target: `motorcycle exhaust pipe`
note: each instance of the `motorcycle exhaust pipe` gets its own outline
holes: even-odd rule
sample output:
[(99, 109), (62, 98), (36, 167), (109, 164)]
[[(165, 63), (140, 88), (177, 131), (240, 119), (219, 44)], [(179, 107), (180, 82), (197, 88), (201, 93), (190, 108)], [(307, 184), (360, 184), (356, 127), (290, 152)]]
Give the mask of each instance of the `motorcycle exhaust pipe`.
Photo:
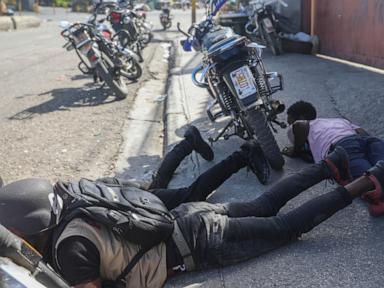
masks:
[(276, 114), (279, 114), (285, 111), (285, 104), (278, 100), (275, 100), (271, 102), (271, 106), (273, 110), (274, 110)]

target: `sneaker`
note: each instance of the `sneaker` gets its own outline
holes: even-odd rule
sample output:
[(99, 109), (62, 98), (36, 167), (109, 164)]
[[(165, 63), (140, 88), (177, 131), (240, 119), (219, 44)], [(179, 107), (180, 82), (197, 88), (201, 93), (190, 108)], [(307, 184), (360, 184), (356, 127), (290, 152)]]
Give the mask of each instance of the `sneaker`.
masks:
[(331, 172), (332, 178), (338, 183), (343, 186), (344, 186), (352, 181), (352, 177), (350, 173), (349, 166), (349, 158), (347, 153), (343, 147), (337, 146), (327, 157), (324, 161), (330, 170)]
[(208, 161), (212, 161), (214, 158), (214, 154), (211, 148), (208, 143), (204, 141), (198, 129), (194, 126), (190, 125), (184, 134), (185, 139), (190, 143), (194, 151), (195, 151), (201, 155), (204, 159)]
[(245, 155), (248, 168), (255, 174), (260, 182), (265, 185), (269, 179), (270, 175), (270, 169), (266, 158), (262, 150), (260, 144), (255, 141), (250, 141), (252, 142), (247, 142), (240, 146), (241, 150), (247, 154)]
[(384, 161), (382, 159), (376, 163), (376, 165), (369, 169), (365, 174), (375, 185), (375, 190), (368, 192), (363, 195), (363, 199), (370, 203), (368, 209), (371, 215), (376, 217), (384, 214), (384, 196), (383, 192), (384, 182)]

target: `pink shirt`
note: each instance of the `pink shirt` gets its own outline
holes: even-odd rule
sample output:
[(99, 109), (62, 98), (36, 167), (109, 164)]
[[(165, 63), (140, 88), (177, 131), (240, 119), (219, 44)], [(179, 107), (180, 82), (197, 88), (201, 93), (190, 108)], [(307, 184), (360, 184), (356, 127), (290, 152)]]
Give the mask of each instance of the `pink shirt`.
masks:
[(343, 138), (349, 136), (357, 134), (355, 130), (360, 127), (343, 118), (318, 118), (309, 122), (310, 127), (309, 129), (308, 142), (315, 162), (318, 162), (325, 158), (332, 144), (334, 144)]

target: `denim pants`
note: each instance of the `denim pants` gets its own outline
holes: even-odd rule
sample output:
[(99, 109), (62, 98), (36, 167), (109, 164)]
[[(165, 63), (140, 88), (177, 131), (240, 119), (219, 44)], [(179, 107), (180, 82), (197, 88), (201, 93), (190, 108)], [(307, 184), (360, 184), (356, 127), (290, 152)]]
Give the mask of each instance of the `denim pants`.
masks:
[(344, 148), (347, 152), (349, 156), (350, 164), (350, 169), (353, 179), (360, 177), (363, 173), (376, 164), (376, 162), (380, 160), (384, 160), (384, 142), (378, 138), (369, 136), (352, 135), (344, 138), (335, 143), (332, 147), (340, 146)]
[(309, 231), (331, 216), (351, 203), (352, 199), (346, 189), (341, 187), (313, 199), (286, 214), (277, 214), (282, 207), (291, 199), (307, 189), (330, 176), (328, 168), (322, 162), (313, 165), (279, 182), (261, 196), (252, 201), (243, 203), (210, 204), (205, 202), (185, 203), (174, 209), (172, 213), (177, 216), (177, 220), (189, 246), (197, 269), (204, 269), (232, 264), (258, 256), (268, 251), (275, 249), (296, 239), (302, 234)]
[(243, 151), (237, 151), (233, 153), (225, 159), (214, 166), (202, 174), (189, 186), (173, 189), (168, 189), (167, 187), (175, 171), (183, 159), (191, 153), (192, 149), (188, 141), (183, 140), (175, 146), (165, 157), (156, 173), (154, 178), (148, 190), (160, 198), (169, 210), (174, 208), (183, 203), (195, 201), (204, 201), (207, 197), (210, 194), (224, 182), (233, 174), (237, 172), (242, 168), (246, 166), (246, 163)]
[[(231, 264), (248, 259), (277, 248), (291, 241), (296, 239), (351, 203), (352, 199), (347, 191), (342, 186), (328, 193), (321, 195), (286, 214), (278, 215), (279, 210), (291, 199), (312, 186), (330, 177), (330, 172), (324, 162), (314, 164), (297, 173), (280, 181), (259, 197), (252, 201), (235, 203), (217, 204), (195, 201), (204, 201), (209, 194), (223, 183), (233, 174), (246, 165), (242, 152), (236, 152), (202, 174), (188, 187), (176, 189), (156, 188), (160, 184), (165, 188), (173, 173), (183, 158), (193, 150), (183, 141), (167, 154), (157, 173), (150, 191), (156, 194), (169, 207), (176, 218), (192, 253), (197, 269), (202, 269)], [(167, 242), (167, 264), (168, 268), (182, 264), (182, 260), (172, 240)]]

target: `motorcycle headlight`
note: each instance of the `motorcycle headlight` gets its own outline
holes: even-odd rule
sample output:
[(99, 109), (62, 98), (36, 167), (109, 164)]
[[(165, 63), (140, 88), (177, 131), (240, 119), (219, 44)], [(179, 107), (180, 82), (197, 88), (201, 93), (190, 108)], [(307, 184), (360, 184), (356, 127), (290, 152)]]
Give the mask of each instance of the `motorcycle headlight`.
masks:
[(131, 22), (131, 19), (128, 17), (124, 17), (123, 22), (125, 24), (127, 24)]

